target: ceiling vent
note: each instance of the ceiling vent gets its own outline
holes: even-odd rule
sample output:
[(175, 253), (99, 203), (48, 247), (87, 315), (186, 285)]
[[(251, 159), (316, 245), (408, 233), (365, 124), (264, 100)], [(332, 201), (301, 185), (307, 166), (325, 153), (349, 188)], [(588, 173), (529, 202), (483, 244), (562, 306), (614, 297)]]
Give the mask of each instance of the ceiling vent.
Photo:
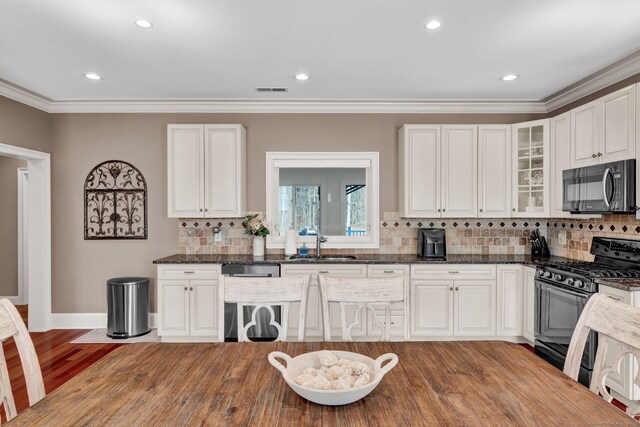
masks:
[(288, 89), (284, 87), (257, 87), (256, 90), (258, 92), (288, 92)]

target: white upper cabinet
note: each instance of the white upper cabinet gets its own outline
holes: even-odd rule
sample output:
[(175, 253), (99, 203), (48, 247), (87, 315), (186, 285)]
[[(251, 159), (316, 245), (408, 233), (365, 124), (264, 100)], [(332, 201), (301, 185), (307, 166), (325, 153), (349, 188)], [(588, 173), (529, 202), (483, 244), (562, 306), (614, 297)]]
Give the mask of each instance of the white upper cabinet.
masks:
[(559, 217), (569, 217), (570, 213), (562, 211), (563, 197), (563, 171), (570, 168), (569, 155), (570, 157), (570, 115), (568, 112), (550, 119), (550, 175), (549, 179), (550, 187), (550, 216), (554, 218)]
[(510, 217), (511, 203), (511, 125), (483, 125), (478, 128), (479, 139), (478, 160), (478, 217), (494, 218), (499, 217)]
[(245, 204), (246, 184), (245, 171), (246, 153), (245, 130), (241, 125), (190, 125), (168, 125), (167, 141), (168, 153), (168, 217), (191, 218), (240, 217), (245, 215)]
[(401, 217), (477, 217), (477, 159), (478, 155), (477, 126), (463, 125), (440, 126), (436, 125), (405, 125), (399, 131), (400, 147), (400, 199)]
[(571, 159), (570, 164), (572, 168), (625, 159), (634, 158), (636, 153), (635, 129), (636, 125), (635, 107), (636, 99), (636, 86), (629, 86), (584, 105), (571, 110)]
[(594, 101), (570, 111), (571, 119), (571, 168), (592, 164), (597, 161), (598, 145), (598, 102)]
[(635, 131), (636, 119), (635, 110), (636, 86), (630, 86), (623, 89), (619, 90), (600, 99), (600, 121), (602, 125), (600, 128), (600, 145), (601, 161), (612, 162), (610, 161), (622, 160), (635, 157), (636, 152), (635, 147)]
[(466, 126), (452, 125), (450, 126), (442, 126), (442, 217), (477, 217), (477, 167), (478, 155), (477, 126)]
[(400, 149), (399, 161), (400, 179), (400, 201), (401, 217), (441, 217), (440, 150), (441, 152), (440, 126), (424, 125), (406, 125), (401, 128), (399, 133)]
[(544, 119), (530, 122), (514, 124), (512, 128), (513, 147), (512, 180), (512, 217), (547, 217), (549, 212), (549, 119)]
[(168, 217), (194, 217), (201, 216), (204, 208), (203, 194), (204, 190), (204, 138), (202, 126), (186, 125), (169, 125), (167, 138), (168, 152)]

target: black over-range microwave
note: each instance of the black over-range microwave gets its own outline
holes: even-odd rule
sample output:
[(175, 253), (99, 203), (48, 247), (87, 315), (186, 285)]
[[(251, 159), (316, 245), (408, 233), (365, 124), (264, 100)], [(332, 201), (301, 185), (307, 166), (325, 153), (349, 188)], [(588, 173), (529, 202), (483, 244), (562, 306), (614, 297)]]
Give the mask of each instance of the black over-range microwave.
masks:
[(636, 211), (636, 163), (635, 159), (621, 161), (578, 168), (563, 171), (563, 211), (574, 213), (631, 213)]

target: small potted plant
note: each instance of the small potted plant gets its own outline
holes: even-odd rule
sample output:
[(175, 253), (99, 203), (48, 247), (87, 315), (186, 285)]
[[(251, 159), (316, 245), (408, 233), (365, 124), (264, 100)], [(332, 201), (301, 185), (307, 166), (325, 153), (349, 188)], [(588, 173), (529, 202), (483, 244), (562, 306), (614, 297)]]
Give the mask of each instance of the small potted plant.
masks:
[(271, 233), (270, 232), (268, 225), (264, 219), (260, 217), (260, 214), (251, 214), (246, 216), (242, 224), (245, 229), (245, 234), (249, 234), (254, 236), (253, 241), (253, 256), (258, 257), (264, 256), (264, 245), (265, 247), (264, 238)]

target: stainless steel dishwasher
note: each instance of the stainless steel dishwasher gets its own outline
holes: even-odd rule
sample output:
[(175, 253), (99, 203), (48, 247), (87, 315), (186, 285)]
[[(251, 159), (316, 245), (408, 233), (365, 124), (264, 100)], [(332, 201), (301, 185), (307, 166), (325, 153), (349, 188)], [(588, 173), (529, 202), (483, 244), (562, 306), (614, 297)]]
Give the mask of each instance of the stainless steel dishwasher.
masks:
[[(223, 264), (222, 269), (222, 274), (230, 276), (243, 277), (263, 278), (270, 277), (280, 277), (280, 264)], [(256, 318), (257, 325), (250, 327), (247, 332), (247, 337), (253, 341), (273, 341), (278, 337), (277, 329), (269, 324), (269, 313), (266, 309), (258, 310)], [(225, 303), (225, 316), (224, 320), (225, 342), (238, 341), (237, 308), (236, 304)], [(245, 326), (251, 319), (251, 314), (254, 308), (253, 306), (248, 306), (244, 308), (244, 318)], [(281, 310), (279, 306), (273, 306), (276, 322), (281, 323)]]

